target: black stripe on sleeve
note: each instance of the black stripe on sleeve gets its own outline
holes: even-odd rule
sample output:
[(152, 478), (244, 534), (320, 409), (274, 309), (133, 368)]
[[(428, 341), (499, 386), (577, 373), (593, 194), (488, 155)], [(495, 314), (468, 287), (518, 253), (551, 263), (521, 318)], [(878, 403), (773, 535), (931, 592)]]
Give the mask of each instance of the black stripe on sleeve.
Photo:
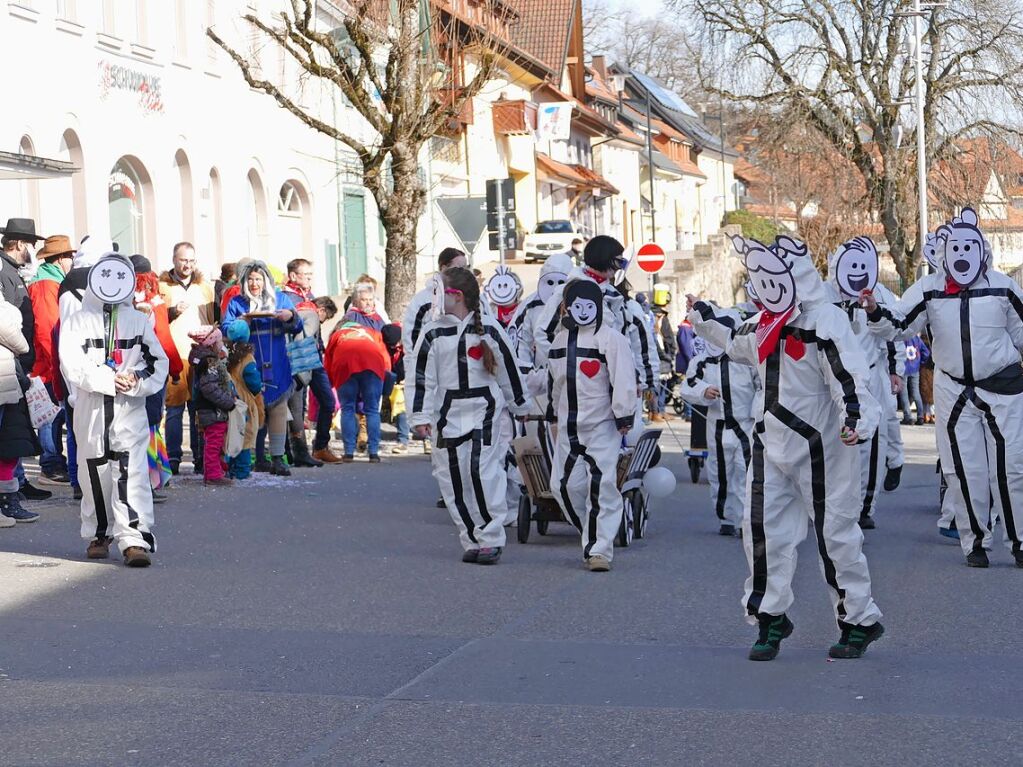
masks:
[(842, 387), (846, 413), (845, 425), (851, 429), (855, 429), (861, 414), (860, 405), (856, 392), (854, 379), (844, 365), (837, 347), (831, 339), (818, 339), (818, 345), (824, 351), (829, 363), (832, 373), (839, 382)]

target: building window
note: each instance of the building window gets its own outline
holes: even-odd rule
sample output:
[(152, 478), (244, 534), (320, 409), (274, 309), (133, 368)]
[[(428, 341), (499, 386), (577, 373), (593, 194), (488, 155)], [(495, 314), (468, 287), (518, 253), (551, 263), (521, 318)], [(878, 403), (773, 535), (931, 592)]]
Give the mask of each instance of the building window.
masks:
[(143, 252), (145, 239), (145, 206), (143, 181), (136, 169), (125, 157), (115, 163), (108, 180), (108, 198), (111, 238), (119, 247), (119, 252), (129, 255)]
[(147, 45), (149, 41), (146, 0), (135, 0), (134, 4), (135, 18), (135, 40), (143, 45)]
[(288, 181), (283, 184), (279, 193), (277, 210), (280, 215), (291, 216), (301, 216), (302, 212), (302, 207), (300, 193), (293, 182)]
[[(216, 65), (218, 56), (218, 51), (216, 43), (206, 35), (206, 47), (207, 67), (212, 67)], [(215, 26), (216, 14), (216, 7), (215, 0), (207, 0), (206, 5), (206, 29)]]
[(57, 18), (73, 22), (77, 21), (77, 13), (76, 0), (57, 0)]
[(188, 56), (188, 22), (189, 16), (187, 10), (187, 5), (186, 0), (174, 0), (174, 22), (175, 26), (174, 47), (174, 56), (176, 61), (183, 62), (187, 60)]
[(105, 34), (116, 37), (117, 35), (117, 26), (116, 22), (117, 16), (116, 0), (102, 0), (102, 30)]

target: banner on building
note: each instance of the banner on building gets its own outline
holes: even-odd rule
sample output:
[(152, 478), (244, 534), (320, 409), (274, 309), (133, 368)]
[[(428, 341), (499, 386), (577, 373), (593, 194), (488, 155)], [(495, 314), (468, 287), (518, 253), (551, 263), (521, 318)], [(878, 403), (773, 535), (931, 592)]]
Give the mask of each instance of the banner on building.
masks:
[(572, 110), (573, 106), (572, 102), (552, 102), (538, 104), (537, 129), (537, 141), (561, 140), (566, 141), (570, 138)]

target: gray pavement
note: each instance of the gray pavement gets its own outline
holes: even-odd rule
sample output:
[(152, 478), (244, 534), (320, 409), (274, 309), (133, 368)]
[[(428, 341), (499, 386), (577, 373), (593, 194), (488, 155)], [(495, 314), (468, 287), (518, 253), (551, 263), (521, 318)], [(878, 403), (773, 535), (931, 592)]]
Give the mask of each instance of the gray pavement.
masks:
[[(157, 507), (159, 552), (151, 569), (131, 572), (114, 560), (87, 563), (70, 494), (37, 507), (42, 520), (0, 534), (0, 765), (659, 765), (1018, 764), (1021, 613), (1015, 605), (1023, 576), (1000, 545), (987, 572), (965, 569), (957, 544), (937, 536), (932, 427), (906, 427), (908, 462), (901, 489), (884, 497), (866, 547), (888, 634), (860, 661), (828, 662), (825, 650), (837, 635), (811, 538), (801, 549), (793, 634), (774, 663), (754, 664), (744, 659), (754, 632), (742, 619), (739, 601), (745, 566), (739, 540), (718, 537), (706, 484), (690, 485), (677, 444), (665, 433), (666, 461), (681, 479), (674, 497), (655, 504), (649, 537), (617, 553), (611, 574), (583, 572), (577, 538), (563, 525), (523, 546), (511, 540), (501, 565), (490, 568), (462, 564), (453, 524), (434, 504), (436, 493), (424, 454), (298, 471), (290, 482), (258, 474), (248, 485), (206, 492), (196, 477), (179, 476), (170, 503)], [(688, 430), (671, 422), (682, 441)]]

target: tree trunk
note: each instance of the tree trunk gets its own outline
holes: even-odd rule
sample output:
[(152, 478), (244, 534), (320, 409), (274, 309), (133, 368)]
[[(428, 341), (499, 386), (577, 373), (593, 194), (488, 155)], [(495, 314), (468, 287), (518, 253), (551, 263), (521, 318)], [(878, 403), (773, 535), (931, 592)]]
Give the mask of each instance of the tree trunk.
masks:
[(411, 179), (400, 180), (396, 178), (394, 188), (381, 211), (381, 221), (385, 234), (385, 267), (386, 271), (385, 308), (392, 321), (399, 322), (416, 288), (417, 226), (425, 205), (425, 193), (419, 186), (418, 179), (414, 174)]

